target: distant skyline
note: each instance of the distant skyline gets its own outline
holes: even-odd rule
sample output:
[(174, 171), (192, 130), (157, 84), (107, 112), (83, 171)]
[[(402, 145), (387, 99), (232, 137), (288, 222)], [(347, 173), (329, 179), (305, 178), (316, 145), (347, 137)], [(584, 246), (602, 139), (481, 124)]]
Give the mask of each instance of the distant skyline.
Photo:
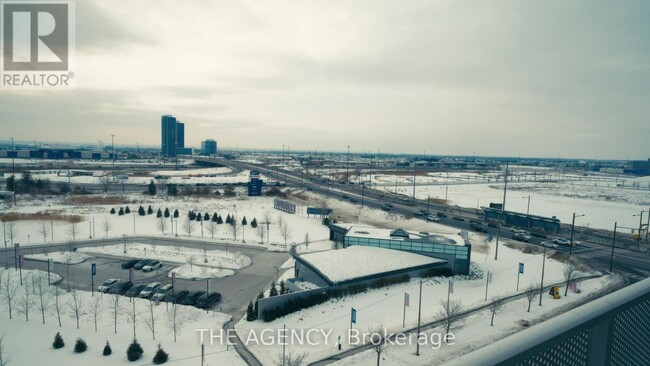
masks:
[(0, 91), (0, 139), (96, 144), (100, 139), (108, 145), (113, 133), (118, 145), (160, 146), (160, 116), (170, 113), (185, 123), (186, 146), (199, 147), (201, 139), (216, 139), (221, 149), (280, 149), (331, 151), (377, 152), (437, 155), (457, 155), (638, 160), (650, 158), (650, 21), (650, 1), (561, 1), (527, 2), (413, 1), (405, 2), (373, 1), (194, 1), (182, 4), (172, 1), (148, 0), (138, 2), (116, 0), (108, 2), (76, 2), (76, 89), (71, 91)]

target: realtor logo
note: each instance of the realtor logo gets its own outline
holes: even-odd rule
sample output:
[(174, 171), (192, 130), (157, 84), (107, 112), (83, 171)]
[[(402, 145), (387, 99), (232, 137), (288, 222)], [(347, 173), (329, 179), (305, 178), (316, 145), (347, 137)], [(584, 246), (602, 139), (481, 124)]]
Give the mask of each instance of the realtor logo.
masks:
[(66, 1), (1, 1), (2, 38), (3, 59), (2, 72), (2, 87), (48, 88), (57, 87), (71, 87), (70, 79), (74, 77), (72, 70), (74, 39), (74, 3)]

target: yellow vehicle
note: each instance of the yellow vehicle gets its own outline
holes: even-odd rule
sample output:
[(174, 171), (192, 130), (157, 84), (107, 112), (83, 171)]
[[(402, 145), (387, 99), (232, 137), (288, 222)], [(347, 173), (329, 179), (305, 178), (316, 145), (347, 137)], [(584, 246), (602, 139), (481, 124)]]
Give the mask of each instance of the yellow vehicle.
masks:
[(560, 297), (559, 291), (559, 287), (558, 286), (554, 286), (550, 288), (549, 295), (553, 296), (554, 299), (559, 299)]

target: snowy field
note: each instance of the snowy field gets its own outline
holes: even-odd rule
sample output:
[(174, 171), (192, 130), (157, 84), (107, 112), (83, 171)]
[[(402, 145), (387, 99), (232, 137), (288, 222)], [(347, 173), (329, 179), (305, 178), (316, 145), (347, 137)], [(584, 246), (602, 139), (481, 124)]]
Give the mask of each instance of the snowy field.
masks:
[[(162, 303), (156, 306), (154, 302), (137, 298), (131, 303), (128, 298), (115, 296), (96, 293), (94, 298), (89, 292), (77, 291), (67, 293), (53, 286), (41, 286), (44, 302), (42, 307), (39, 288), (32, 293), (31, 276), (47, 279), (47, 275), (40, 271), (23, 271), (23, 276), (28, 276), (23, 286), (19, 285), (17, 274), (12, 270), (0, 270), (3, 294), (7, 284), (7, 272), (11, 273), (8, 287), (15, 290), (12, 318), (10, 320), (4, 295), (0, 296), (4, 308), (0, 315), (0, 328), (4, 337), (5, 347), (2, 351), (12, 356), (11, 365), (73, 365), (82, 364), (98, 366), (127, 365), (150, 365), (159, 343), (169, 355), (168, 365), (200, 365), (201, 350), (199, 334), (195, 329), (210, 328), (219, 330), (230, 317), (220, 313), (207, 313), (193, 307), (179, 305), (175, 307)], [(227, 350), (225, 345), (215, 343), (206, 347), (206, 365), (245, 365), (232, 346)], [(126, 349), (135, 336), (144, 350), (143, 357), (135, 363), (126, 360)], [(84, 339), (88, 346), (87, 351), (79, 354), (72, 352), (77, 337)], [(63, 338), (66, 347), (56, 350), (52, 347), (53, 338), (58, 331)], [(112, 355), (103, 357), (102, 351), (107, 341), (111, 345)], [(25, 292), (34, 303), (25, 312)], [(57, 314), (57, 298), (59, 303), (60, 323)], [(80, 314), (78, 328), (75, 313)]]
[(52, 260), (53, 263), (70, 264), (77, 264), (82, 263), (87, 260), (90, 256), (82, 253), (76, 252), (51, 252), (53, 253), (41, 254), (25, 255), (24, 258), (27, 259), (41, 261), (45, 261)]
[[(246, 337), (251, 331), (258, 332), (267, 327), (279, 329), (286, 325), (288, 329), (322, 329), (327, 332), (331, 331), (328, 345), (320, 347), (293, 344), (290, 348), (292, 352), (308, 354), (307, 360), (311, 362), (335, 353), (335, 342), (339, 334), (345, 337), (350, 326), (350, 308), (354, 307), (357, 311), (357, 323), (354, 328), (364, 329), (381, 324), (390, 331), (398, 331), (414, 327), (417, 322), (418, 280), (414, 279), (408, 283), (395, 285), (340, 299), (332, 300), (320, 305), (299, 311), (268, 323), (259, 320), (251, 322), (242, 319), (236, 326), (240, 335)], [(542, 267), (542, 254), (526, 254), (519, 250), (510, 248), (500, 242), (498, 261), (494, 260), (495, 243), (487, 243), (485, 236), (471, 233), (473, 272), (471, 276), (458, 276), (454, 277), (454, 292), (451, 296), (452, 300), (461, 299), (464, 308), (468, 309), (485, 304), (487, 272), (490, 272), (491, 280), (488, 284), (488, 299), (522, 293), (525, 287), (540, 280)], [(524, 318), (533, 321), (542, 320), (561, 306), (585, 299), (590, 294), (611, 284), (616, 279), (605, 277), (579, 285), (581, 293), (569, 292), (568, 296), (557, 301), (545, 296), (543, 307), (534, 306), (528, 314), (524, 302), (516, 301), (511, 304), (512, 311), (502, 311), (503, 316), (492, 329), (489, 324), (466, 320), (460, 328), (469, 339), (485, 331), (495, 329), (504, 334), (524, 328), (517, 323)], [(422, 295), (422, 321), (433, 321), (441, 308), (440, 301), (447, 298), (448, 282), (447, 278), (433, 278), (424, 283)], [(563, 281), (563, 263), (547, 257), (544, 281), (546, 285)], [(250, 349), (266, 364), (272, 362), (278, 351), (278, 347), (251, 345)], [(409, 293), (411, 306), (406, 309), (405, 326), (402, 328), (402, 315), (405, 293)], [(395, 359), (402, 364), (414, 364), (418, 360), (409, 358), (410, 349), (403, 357)], [(515, 290), (519, 263), (524, 263), (525, 269), (520, 278), (519, 291)], [(431, 352), (428, 358), (421, 358), (422, 364), (430, 364), (437, 354)], [(583, 267), (578, 275), (583, 276), (596, 274)], [(464, 341), (463, 347), (465, 351), (472, 348), (473, 341)], [(292, 271), (285, 272), (284, 279), (290, 278)], [(363, 365), (364, 358), (357, 360)], [(344, 349), (350, 345), (344, 343)]]

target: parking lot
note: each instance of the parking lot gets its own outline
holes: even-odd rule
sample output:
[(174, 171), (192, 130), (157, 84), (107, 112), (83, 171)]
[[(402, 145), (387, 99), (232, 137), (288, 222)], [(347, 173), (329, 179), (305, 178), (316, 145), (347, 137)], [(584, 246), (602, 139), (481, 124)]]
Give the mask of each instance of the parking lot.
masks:
[[(267, 288), (269, 284), (276, 276), (276, 268), (282, 265), (290, 256), (286, 253), (244, 248), (237, 248), (237, 251), (251, 258), (252, 262), (250, 266), (239, 270), (235, 270), (235, 275), (223, 278), (213, 278), (209, 280), (200, 280), (176, 279), (175, 286), (176, 291), (187, 290), (191, 291), (206, 290), (209, 282), (209, 292), (221, 292), (222, 300), (215, 305), (213, 310), (220, 311), (232, 315), (240, 315), (250, 300), (256, 298), (260, 291)], [(63, 278), (59, 286), (63, 289), (67, 289), (69, 280), (70, 287), (82, 290), (91, 291), (91, 263), (96, 263), (97, 273), (94, 279), (94, 286), (95, 292), (100, 284), (107, 279), (116, 278), (123, 280), (129, 280), (129, 270), (122, 268), (121, 264), (128, 259), (101, 255), (89, 259), (82, 263), (70, 265), (55, 263), (51, 270)], [(162, 268), (151, 272), (144, 272), (140, 270), (132, 270), (132, 279), (134, 286), (156, 282), (164, 284), (171, 283), (168, 272), (172, 269), (181, 265), (180, 263), (171, 263), (163, 261)], [(24, 260), (23, 269), (40, 269), (47, 272), (47, 262)], [(224, 249), (215, 245), (214, 249)]]

